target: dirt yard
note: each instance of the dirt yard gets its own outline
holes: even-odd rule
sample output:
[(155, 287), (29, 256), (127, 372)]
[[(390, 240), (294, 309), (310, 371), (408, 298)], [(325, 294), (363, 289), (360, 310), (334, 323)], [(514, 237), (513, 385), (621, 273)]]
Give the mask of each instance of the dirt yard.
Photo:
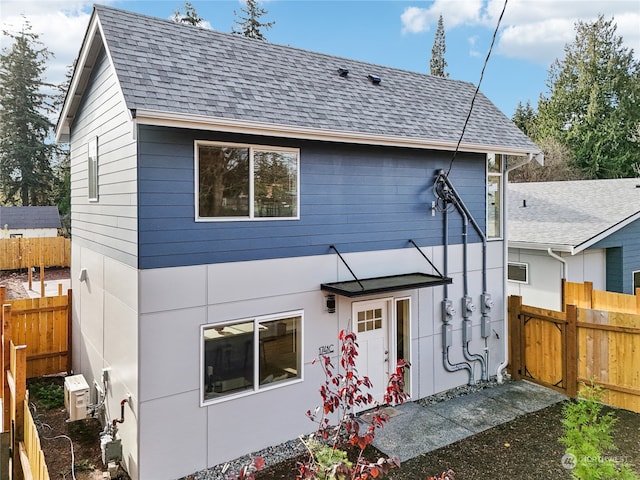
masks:
[[(28, 298), (28, 294), (23, 284), (28, 281), (28, 273), (26, 269), (21, 270), (5, 271), (0, 271), (0, 286), (6, 286), (7, 299), (11, 300), (13, 299)], [(70, 278), (70, 268), (47, 268), (45, 271), (45, 281), (52, 281)], [(37, 268), (32, 274), (32, 284), (37, 288), (40, 281), (40, 272)]]

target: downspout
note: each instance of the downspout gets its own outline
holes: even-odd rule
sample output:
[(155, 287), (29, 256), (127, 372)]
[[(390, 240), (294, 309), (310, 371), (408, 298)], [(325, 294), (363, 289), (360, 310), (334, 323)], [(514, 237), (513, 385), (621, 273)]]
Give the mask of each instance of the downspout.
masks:
[(548, 255), (557, 260), (563, 264), (563, 270), (562, 277), (563, 279), (568, 281), (568, 265), (567, 261), (558, 255), (553, 252), (551, 248), (548, 248), (547, 251)]
[[(444, 283), (444, 298), (442, 304), (442, 319), (443, 323), (442, 328), (443, 365), (446, 371), (451, 373), (461, 370), (467, 370), (468, 374), (468, 385), (474, 385), (473, 368), (469, 363), (463, 362), (452, 364), (449, 359), (449, 349), (452, 343), (452, 327), (449, 320), (455, 312), (453, 311), (451, 302), (448, 299), (448, 285)], [(445, 207), (443, 214), (444, 222), (444, 277), (448, 277), (448, 208)]]

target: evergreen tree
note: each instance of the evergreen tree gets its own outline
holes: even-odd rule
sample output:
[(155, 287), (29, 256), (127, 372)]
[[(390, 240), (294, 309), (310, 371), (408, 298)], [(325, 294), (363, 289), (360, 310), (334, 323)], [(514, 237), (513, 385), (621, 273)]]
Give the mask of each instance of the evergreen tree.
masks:
[(38, 39), (38, 35), (31, 32), (31, 25), (26, 21), (20, 34), (2, 32), (14, 40), (10, 48), (5, 48), (0, 55), (0, 142), (0, 187), (6, 204), (37, 205), (50, 205), (53, 180), (53, 174), (50, 162), (53, 147), (47, 140), (54, 126), (46, 115), (52, 113), (51, 96), (43, 93), (43, 87), (51, 86), (44, 83), (42, 76), (45, 70), (45, 62), (51, 55)]
[(547, 85), (550, 93), (548, 97), (541, 96), (538, 108), (538, 133), (540, 138), (550, 137), (558, 140), (570, 149), (576, 165), (588, 178), (609, 178), (633, 176), (633, 165), (640, 162), (640, 151), (633, 140), (633, 135), (640, 121), (640, 64), (633, 58), (633, 51), (622, 46), (622, 38), (616, 35), (616, 26), (612, 19), (607, 22), (602, 15), (592, 23), (579, 21), (576, 25), (576, 35), (574, 43), (565, 46), (565, 58), (554, 62), (550, 70)]
[(537, 115), (531, 104), (528, 100), (525, 106), (520, 101), (513, 116), (512, 120), (521, 131), (531, 138), (535, 138), (536, 122)]
[(245, 16), (238, 14), (234, 9), (234, 14), (240, 19), (235, 21), (236, 25), (240, 28), (237, 30), (232, 26), (232, 33), (241, 35), (245, 37), (266, 41), (266, 37), (262, 34), (262, 29), (270, 29), (275, 23), (275, 21), (267, 22), (264, 23), (260, 21), (260, 18), (268, 13), (266, 10), (258, 6), (257, 0), (246, 0), (246, 8), (242, 8), (241, 11)]
[(172, 17), (172, 21), (179, 23), (189, 24), (195, 26), (203, 26), (204, 19), (198, 15), (196, 11), (194, 6), (189, 2), (185, 0), (184, 8), (184, 12), (180, 9), (178, 9), (174, 12)]
[(449, 74), (445, 72), (447, 65), (447, 63), (444, 57), (446, 52), (445, 35), (442, 15), (440, 15), (438, 22), (431, 53), (430, 66), (430, 75), (448, 78)]

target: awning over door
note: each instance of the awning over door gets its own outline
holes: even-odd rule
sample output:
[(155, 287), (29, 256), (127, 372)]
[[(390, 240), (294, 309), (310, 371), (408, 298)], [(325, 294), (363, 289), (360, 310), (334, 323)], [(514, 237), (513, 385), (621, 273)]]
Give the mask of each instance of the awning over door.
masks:
[(452, 279), (450, 278), (422, 273), (409, 273), (405, 274), (388, 276), (330, 283), (321, 284), (321, 290), (350, 298), (381, 293), (412, 289), (430, 287), (452, 283)]
[(452, 283), (452, 279), (443, 276), (428, 258), (412, 240), (408, 241), (416, 248), (432, 267), (437, 274), (428, 274), (419, 272), (371, 278), (359, 279), (346, 262), (334, 245), (330, 245), (330, 249), (334, 250), (354, 278), (353, 280), (321, 284), (321, 290), (350, 298), (381, 293), (443, 285)]

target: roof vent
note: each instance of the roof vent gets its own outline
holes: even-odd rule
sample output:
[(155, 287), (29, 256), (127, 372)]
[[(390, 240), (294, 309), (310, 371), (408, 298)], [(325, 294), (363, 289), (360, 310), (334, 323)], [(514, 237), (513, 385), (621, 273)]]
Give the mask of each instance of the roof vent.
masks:
[(381, 82), (381, 78), (378, 76), (372, 75), (368, 75), (368, 79), (375, 85), (379, 85)]
[(345, 68), (338, 68), (338, 72), (341, 77), (345, 78), (348, 76), (349, 72), (349, 70)]

